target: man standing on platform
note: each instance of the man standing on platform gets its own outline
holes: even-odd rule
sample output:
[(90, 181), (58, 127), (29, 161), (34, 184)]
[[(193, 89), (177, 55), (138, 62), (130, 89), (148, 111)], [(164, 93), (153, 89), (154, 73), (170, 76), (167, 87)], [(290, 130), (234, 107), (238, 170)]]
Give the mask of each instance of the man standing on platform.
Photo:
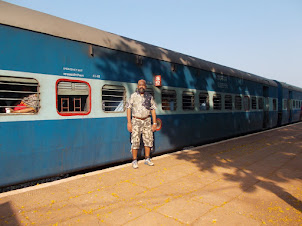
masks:
[[(140, 138), (142, 134), (145, 151), (145, 164), (150, 166), (154, 165), (150, 158), (150, 150), (153, 146), (153, 132), (155, 132), (157, 126), (156, 121), (156, 114), (155, 112), (156, 106), (152, 95), (146, 92), (146, 80), (139, 80), (138, 83), (136, 92), (132, 94), (126, 106), (127, 108), (127, 128), (130, 133), (131, 131), (131, 141), (132, 145), (131, 148), (133, 160), (132, 165), (134, 169), (138, 168), (137, 156), (138, 150), (140, 146)], [(151, 124), (150, 112), (152, 116), (153, 125)], [(132, 114), (132, 120), (131, 117), (131, 112)]]

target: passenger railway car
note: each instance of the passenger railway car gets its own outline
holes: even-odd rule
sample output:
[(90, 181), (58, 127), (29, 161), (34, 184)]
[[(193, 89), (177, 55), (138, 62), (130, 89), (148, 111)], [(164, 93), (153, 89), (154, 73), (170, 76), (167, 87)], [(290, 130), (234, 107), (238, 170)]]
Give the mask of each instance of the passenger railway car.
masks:
[[(158, 130), (155, 134), (154, 153), (156, 154), (238, 135), (275, 127), (297, 121), (301, 112), (302, 90), (282, 83), (185, 55), (82, 25), (0, 1), (0, 8), (0, 151), (0, 187), (123, 161), (130, 160), (130, 135), (126, 127), (126, 119), (125, 102), (135, 90), (138, 79), (146, 79), (149, 91), (154, 97), (157, 106)], [(36, 113), (11, 113), (9, 109), (19, 105), (24, 98), (32, 95), (36, 96)]]
[(302, 105), (301, 101), (302, 97), (302, 92), (301, 88), (295, 87), (282, 82), (275, 81), (278, 85), (278, 125), (283, 125), (294, 122), (300, 121), (302, 118), (301, 119), (302, 114), (301, 113)]

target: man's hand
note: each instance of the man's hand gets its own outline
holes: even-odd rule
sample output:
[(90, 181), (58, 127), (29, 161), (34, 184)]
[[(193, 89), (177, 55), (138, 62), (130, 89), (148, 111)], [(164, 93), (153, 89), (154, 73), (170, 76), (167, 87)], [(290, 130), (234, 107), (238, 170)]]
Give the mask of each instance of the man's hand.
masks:
[(157, 128), (157, 125), (156, 124), (152, 124), (152, 132), (155, 132)]
[(127, 124), (127, 128), (130, 133), (132, 132), (132, 126), (131, 122), (128, 122)]

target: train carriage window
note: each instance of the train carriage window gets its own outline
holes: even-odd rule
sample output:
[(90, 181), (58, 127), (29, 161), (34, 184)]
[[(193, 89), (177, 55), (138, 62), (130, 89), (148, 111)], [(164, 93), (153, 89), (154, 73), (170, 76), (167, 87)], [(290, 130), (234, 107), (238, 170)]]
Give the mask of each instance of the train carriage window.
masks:
[(252, 103), (252, 109), (257, 109), (257, 104), (256, 97), (252, 97), (251, 99)]
[(199, 109), (202, 110), (209, 110), (209, 98), (208, 93), (202, 93), (202, 91), (199, 95)]
[(37, 80), (32, 78), (11, 77), (7, 76), (0, 76), (0, 114), (34, 114), (38, 112), (40, 108), (40, 101), (39, 84)]
[(283, 104), (283, 110), (287, 110), (287, 101), (286, 98), (283, 102), (284, 106)]
[(216, 110), (221, 110), (221, 96), (220, 94), (216, 94), (214, 95), (213, 96), (213, 109)]
[(104, 85), (102, 88), (102, 108), (104, 112), (124, 112), (125, 108), (126, 92), (125, 87), (121, 86), (111, 85)]
[(237, 110), (241, 110), (242, 108), (242, 97), (237, 95), (236, 97), (235, 95), (235, 109)]
[(146, 88), (146, 91), (144, 92), (151, 94), (154, 99), (154, 90), (151, 88)]
[(86, 115), (90, 113), (91, 97), (91, 92), (90, 85), (87, 83), (83, 81), (75, 80), (61, 79), (57, 81), (57, 110), (59, 114), (63, 116), (80, 115)]
[(174, 90), (162, 90), (162, 109), (164, 110), (168, 110), (175, 111), (177, 108), (177, 102), (176, 91)]
[(273, 110), (276, 111), (277, 109), (277, 100), (275, 99), (273, 99)]
[(195, 104), (194, 97), (194, 93), (189, 91), (184, 91), (182, 95), (182, 106), (183, 110), (194, 110), (195, 105), (194, 102)]
[(249, 111), (250, 109), (250, 100), (249, 96), (244, 96), (243, 103), (244, 109), (245, 111)]
[(261, 98), (258, 98), (258, 109), (263, 109), (264, 105), (262, 96)]
[(296, 103), (294, 99), (293, 101), (293, 108), (297, 107), (296, 106)]
[(233, 103), (232, 96), (230, 95), (225, 95), (225, 109), (228, 110), (232, 110), (232, 101)]

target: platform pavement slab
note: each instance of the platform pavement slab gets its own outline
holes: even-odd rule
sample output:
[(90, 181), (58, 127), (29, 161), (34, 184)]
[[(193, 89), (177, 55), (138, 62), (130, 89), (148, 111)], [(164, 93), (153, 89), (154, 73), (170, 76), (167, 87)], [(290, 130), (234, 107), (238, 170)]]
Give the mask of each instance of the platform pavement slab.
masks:
[(143, 161), (139, 161), (139, 169), (135, 170), (128, 164), (123, 165), (36, 186), (0, 194), (0, 225), (149, 225), (291, 225), (302, 225), (302, 123), (297, 123), (292, 125), (194, 148), (152, 158), (156, 166), (151, 167), (144, 165)]

